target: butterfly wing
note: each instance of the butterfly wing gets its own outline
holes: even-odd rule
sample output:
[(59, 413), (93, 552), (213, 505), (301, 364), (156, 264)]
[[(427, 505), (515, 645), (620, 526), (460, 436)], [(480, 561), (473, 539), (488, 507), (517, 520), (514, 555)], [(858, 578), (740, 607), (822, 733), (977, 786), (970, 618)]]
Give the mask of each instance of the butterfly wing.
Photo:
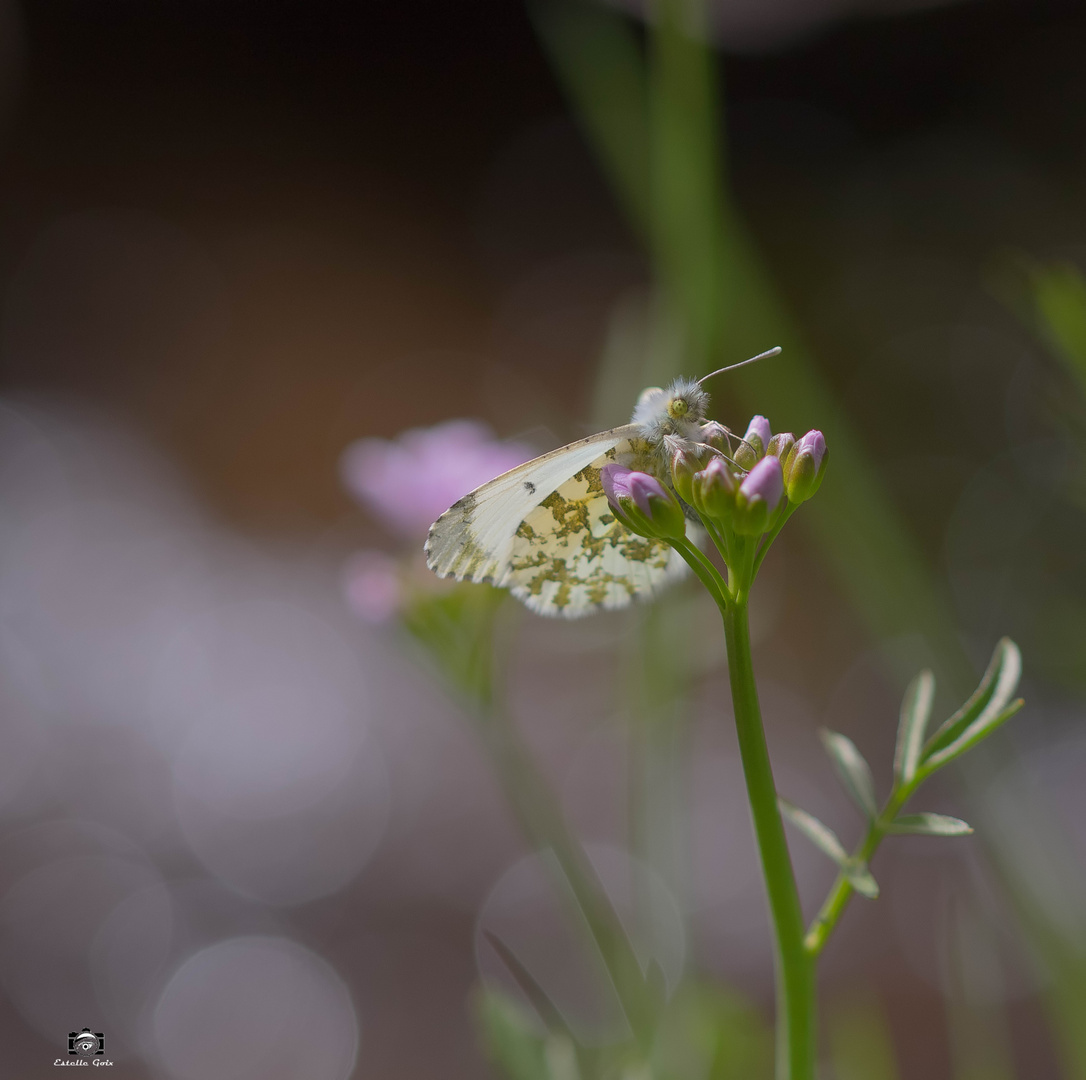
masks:
[(552, 451), (504, 473), (461, 498), (431, 526), (425, 548), (429, 568), (440, 576), (499, 585), (509, 565), (514, 537), (520, 524), (531, 510), (580, 470), (635, 433), (631, 425), (609, 430)]
[(624, 439), (576, 473), (529, 512), (516, 529), (508, 569), (501, 583), (533, 610), (544, 615), (575, 618), (600, 610), (612, 610), (627, 606), (636, 598), (647, 598), (686, 573), (687, 566), (680, 556), (664, 541), (641, 537), (631, 532), (615, 518), (601, 486), (600, 469), (611, 461), (632, 466), (639, 464), (645, 448), (637, 440)]
[(650, 595), (685, 572), (685, 563), (665, 542), (637, 537), (614, 518), (602, 488), (600, 469), (611, 461), (631, 467), (647, 467), (652, 448), (639, 437), (636, 425), (626, 425), (569, 445), (527, 463), (487, 483), (458, 502), (432, 526), (426, 547), (428, 566), (440, 575), (506, 587), (530, 608), (544, 615), (576, 617), (598, 610), (626, 607), (636, 596)]

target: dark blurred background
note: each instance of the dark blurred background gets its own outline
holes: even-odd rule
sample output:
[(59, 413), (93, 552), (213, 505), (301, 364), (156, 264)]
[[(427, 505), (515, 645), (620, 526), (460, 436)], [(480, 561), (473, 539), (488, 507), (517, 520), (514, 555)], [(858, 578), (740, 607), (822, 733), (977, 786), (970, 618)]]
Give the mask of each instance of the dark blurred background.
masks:
[[(0, 12), (0, 727), (0, 1028), (11, 1076), (36, 1076), (64, 1053), (68, 1030), (103, 1030), (119, 1076), (460, 1078), (488, 1074), (469, 1016), (477, 914), (514, 901), (493, 886), (525, 851), (463, 717), (387, 632), (355, 620), (340, 595), (340, 567), (355, 547), (393, 545), (343, 490), (338, 460), (350, 442), (464, 415), (543, 448), (586, 433), (615, 312), (650, 289), (654, 270), (569, 106), (522, 4), (6, 0)], [(1021, 259), (1086, 261), (1086, 11), (1076, 2), (815, 3), (721, 5), (715, 19), (729, 186), (772, 280), (952, 604), (973, 654), (1007, 631), (1021, 641), (1033, 697), (1012, 748), (1032, 786), (1047, 790), (1072, 849), (1086, 857), (1081, 800), (1083, 648), (1081, 404), (1072, 381), (1017, 309), (1004, 269)], [(964, 880), (1002, 959), (978, 1010), (1006, 1017), (1007, 1058), (1031, 1079), (1060, 1076), (1038, 972), (977, 843), (930, 848), (918, 839), (881, 855), (884, 899), (854, 910), (826, 965), (827, 999), (879, 998), (903, 1077), (963, 1077), (939, 943), (948, 932), (943, 880)], [(767, 571), (759, 663), (781, 779), (851, 838), (855, 825), (834, 796), (828, 766), (811, 771), (818, 724), (829, 722), (887, 761), (900, 692), (838, 582), (799, 532)], [(526, 622), (515, 671), (518, 712), (586, 839), (622, 846), (621, 765), (611, 658), (628, 625), (611, 617), (569, 628)], [(693, 930), (674, 929), (668, 949), (769, 1007), (768, 941), (731, 742), (705, 720), (692, 788)], [(718, 418), (740, 428), (757, 402), (732, 403), (724, 379), (715, 385)], [(797, 852), (806, 902), (814, 905), (830, 871)], [(712, 718), (724, 678), (708, 661), (695, 710)], [(961, 807), (962, 792), (946, 786), (937, 809)]]

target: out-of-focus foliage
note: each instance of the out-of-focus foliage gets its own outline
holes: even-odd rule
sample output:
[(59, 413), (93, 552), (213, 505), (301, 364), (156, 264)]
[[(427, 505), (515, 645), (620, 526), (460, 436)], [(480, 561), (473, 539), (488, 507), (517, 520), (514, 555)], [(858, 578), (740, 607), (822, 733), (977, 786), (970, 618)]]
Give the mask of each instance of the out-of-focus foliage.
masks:
[(736, 992), (724, 987), (695, 979), (688, 982), (678, 991), (663, 1014), (652, 1059), (654, 1074), (662, 1080), (767, 1080), (772, 1072), (772, 1036), (763, 1016)]
[[(691, 980), (685, 983), (663, 1009), (649, 1056), (648, 1069), (654, 1080), (768, 1080), (772, 1073), (772, 1036), (761, 1014), (737, 993), (709, 982)], [(480, 991), (475, 1000), (475, 1016), (490, 1059), (512, 1080), (576, 1080), (588, 1077), (613, 1080), (644, 1075), (641, 1065), (628, 1065), (628, 1052), (624, 1048), (575, 1050), (567, 1035), (557, 1030), (546, 1035), (538, 1028), (538, 1021), (506, 994), (490, 989)]]
[(874, 990), (860, 995), (854, 991), (827, 1004), (827, 1033), (835, 1080), (901, 1080), (894, 1045), (885, 1013)]
[(1082, 395), (1086, 397), (1086, 280), (1078, 269), (1070, 264), (1057, 264), (1048, 266), (1035, 266), (1031, 275), (1034, 300), (1041, 330), (1054, 348), (1056, 354), (1077, 381)]
[[(949, 685), (964, 693), (971, 666), (961, 647), (950, 598), (919, 553), (843, 409), (813, 363), (731, 205), (719, 166), (717, 104), (710, 52), (698, 38), (698, 5), (661, 4), (645, 55), (619, 16), (565, 2), (539, 7), (537, 19), (577, 111), (654, 256), (665, 301), (657, 316), (672, 330), (647, 336), (649, 341), (679, 340), (664, 356), (672, 365), (678, 357), (697, 370), (759, 351), (769, 343), (784, 345), (784, 357), (735, 377), (742, 393), (789, 426), (802, 427), (806, 416), (815, 415), (835, 448), (836, 469), (810, 517), (827, 562), (834, 567), (848, 596), (878, 637), (919, 633), (937, 658)], [(1068, 674), (1082, 670), (1080, 642), (1086, 616), (1061, 582), (1067, 563), (1057, 563), (1050, 577), (1038, 559), (1008, 560), (1008, 535), (1016, 547), (1033, 524), (1018, 506), (988, 490), (959, 514), (972, 538), (989, 537), (1001, 571), (1016, 571), (1012, 596), (1027, 606), (1040, 587), (1052, 600), (1045, 615), (1056, 619), (1057, 632), (1044, 634), (1047, 660)], [(1080, 982), (1076, 968), (1053, 972), (1052, 1011), (1069, 1073), (1086, 1075), (1065, 1020)], [(1038, 306), (1058, 312), (1059, 328), (1051, 333), (1064, 349), (1077, 349), (1081, 336), (1080, 317), (1072, 313), (1079, 287), (1066, 276), (1054, 286), (1050, 282)], [(1008, 631), (1029, 633), (1004, 603), (1007, 589), (993, 591), (995, 566), (970, 594), (989, 606), (974, 625), (992, 625), (992, 615), (1010, 615)], [(1023, 891), (1012, 848), (1000, 853), (1010, 893)], [(607, 42), (608, 63), (595, 68), (586, 42)], [(633, 382), (644, 381), (661, 358), (657, 353), (630, 374)], [(1068, 531), (1081, 549), (1082, 523)], [(960, 567), (967, 576), (978, 568), (971, 558)], [(702, 300), (708, 295), (717, 301), (710, 313)], [(613, 378), (618, 366), (612, 361), (603, 370)]]
[(457, 584), (440, 592), (418, 594), (406, 605), (401, 614), (403, 625), (411, 636), (419, 643), (453, 688), (473, 706), (487, 708), (491, 704), (494, 687), (494, 621), (506, 593), (490, 586)]

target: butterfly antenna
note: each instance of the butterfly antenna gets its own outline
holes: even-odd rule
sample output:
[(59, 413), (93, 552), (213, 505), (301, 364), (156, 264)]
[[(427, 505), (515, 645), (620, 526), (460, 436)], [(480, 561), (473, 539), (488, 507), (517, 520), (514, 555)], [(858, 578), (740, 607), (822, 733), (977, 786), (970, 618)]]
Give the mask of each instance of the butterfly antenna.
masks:
[[(745, 476), (750, 472), (738, 464), (733, 458), (714, 447), (708, 446), (711, 453), (726, 461)], [(740, 440), (742, 443), (746, 440)]]
[(770, 349), (744, 361), (721, 368), (697, 380), (699, 385), (711, 378), (728, 371), (734, 370), (743, 366), (777, 355), (782, 351), (780, 345)]

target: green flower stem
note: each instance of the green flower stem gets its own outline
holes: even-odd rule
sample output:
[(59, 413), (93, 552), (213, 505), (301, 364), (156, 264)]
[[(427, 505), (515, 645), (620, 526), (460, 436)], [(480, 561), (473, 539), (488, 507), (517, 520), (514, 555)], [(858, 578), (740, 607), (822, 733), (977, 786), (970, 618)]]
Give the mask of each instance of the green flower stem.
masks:
[[(767, 892), (775, 940), (777, 999), (777, 1080), (815, 1080), (815, 960), (805, 947), (803, 915), (780, 812), (760, 711), (751, 655), (747, 597), (761, 558), (779, 528), (772, 533), (760, 551), (751, 538), (730, 535), (729, 586), (708, 559), (696, 546), (684, 539), (671, 542), (716, 600), (723, 616), (736, 727), (756, 837)], [(721, 540), (707, 520), (706, 527), (722, 552)], [(782, 513), (778, 526), (790, 515)]]
[(725, 532), (715, 522), (702, 516), (702, 523), (710, 537), (713, 541), (724, 562), (725, 566), (731, 565), (732, 561), (731, 552)]
[(804, 947), (804, 924), (800, 901), (778, 804), (753, 673), (746, 595), (738, 591), (723, 613), (734, 711), (743, 767), (775, 935), (777, 983), (777, 1080), (813, 1080), (815, 1073), (815, 987), (813, 958)]
[[(685, 826), (683, 782), (689, 739), (690, 696), (696, 681), (697, 650), (692, 647), (696, 628), (685, 615), (685, 602), (673, 592), (642, 609), (637, 630), (624, 656), (619, 683), (629, 718), (628, 810), (630, 851), (659, 874), (681, 902), (688, 890), (689, 858), (687, 830)], [(635, 876), (633, 901), (638, 921), (651, 918), (656, 900), (651, 886)]]
[(714, 566), (696, 545), (684, 539), (668, 541), (679, 553), (706, 587), (722, 612), (726, 611), (729, 595), (727, 587)]
[[(807, 953), (813, 960), (818, 957), (836, 926), (855, 890), (845, 873), (840, 871), (823, 905), (808, 929), (804, 943)], [(869, 823), (865, 836), (851, 857), (853, 862), (865, 865), (870, 861), (882, 840), (903, 806), (924, 777), (919, 774), (910, 784), (894, 788), (881, 813)]]
[(786, 501), (774, 525), (764, 538), (754, 561), (754, 574), (756, 575), (761, 564), (772, 543), (792, 514), (799, 505)]

